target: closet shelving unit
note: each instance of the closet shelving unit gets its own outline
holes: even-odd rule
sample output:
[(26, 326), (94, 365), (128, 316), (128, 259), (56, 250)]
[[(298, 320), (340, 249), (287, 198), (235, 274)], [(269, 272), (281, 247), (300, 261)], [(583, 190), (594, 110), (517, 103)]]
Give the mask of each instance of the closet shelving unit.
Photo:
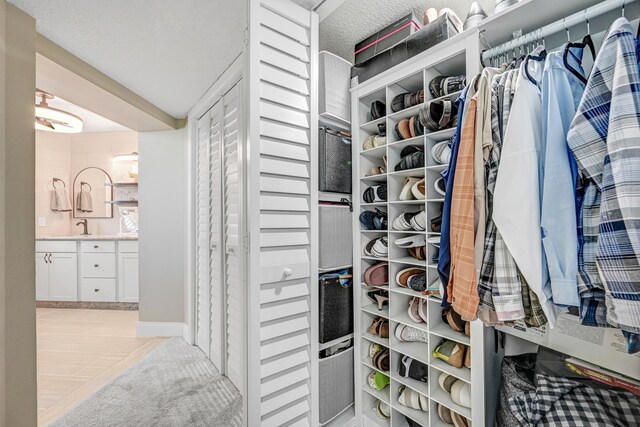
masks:
[[(469, 419), (477, 425), (484, 425), (483, 383), (482, 366), (483, 327), (477, 322), (472, 323), (471, 338), (452, 330), (441, 318), (440, 298), (425, 296), (410, 289), (401, 287), (395, 281), (396, 273), (404, 268), (415, 266), (427, 269), (427, 285), (438, 283), (437, 260), (438, 248), (427, 242), (427, 259), (422, 261), (412, 258), (405, 249), (398, 248), (394, 243), (397, 239), (418, 233), (392, 230), (392, 221), (402, 213), (426, 210), (427, 237), (440, 235), (429, 230), (430, 219), (441, 214), (444, 198), (435, 191), (434, 184), (447, 165), (439, 164), (431, 157), (430, 150), (436, 143), (449, 140), (456, 129), (449, 128), (404, 140), (399, 139), (394, 129), (400, 120), (417, 115), (421, 105), (394, 112), (390, 108), (393, 97), (401, 93), (425, 89), (425, 103), (433, 101), (428, 89), (430, 80), (439, 75), (466, 75), (468, 66), (464, 35), (459, 35), (427, 51), (404, 64), (401, 70), (392, 69), (353, 88), (352, 94), (354, 185), (354, 283), (359, 286), (353, 297), (356, 308), (356, 357), (361, 358), (355, 369), (357, 413), (362, 416), (362, 426), (407, 426), (406, 416), (423, 426), (446, 426), (437, 415), (437, 405), (441, 404)], [(379, 262), (389, 262), (389, 305), (380, 311), (368, 298), (366, 292), (373, 289), (365, 285), (363, 277), (367, 268)], [(367, 375), (376, 370), (369, 356), (369, 345), (376, 342), (390, 350), (390, 371), (384, 373), (391, 378), (390, 385), (381, 391), (375, 391), (367, 384)], [(478, 349), (472, 352), (472, 368), (455, 368), (433, 356), (432, 352), (444, 338)], [(476, 382), (472, 408), (465, 408), (454, 403), (449, 395), (438, 386), (438, 377), (443, 371), (469, 383)], [(397, 371), (403, 354), (429, 365), (429, 377), (426, 383), (400, 377)], [(421, 146), (425, 153), (425, 167), (403, 171), (394, 172), (394, 167), (400, 160), (401, 149), (410, 145)], [(357, 218), (362, 211), (375, 209), (387, 212), (389, 226), (387, 231), (364, 231)], [(426, 200), (399, 201), (398, 197), (407, 177), (426, 177)], [(398, 389), (401, 385), (414, 390), (429, 398), (429, 411), (416, 410), (402, 405), (398, 402)], [(428, 343), (400, 342), (393, 333), (398, 325), (406, 325), (428, 332)], [(386, 235), (389, 243), (388, 259), (365, 256), (363, 249), (369, 240)], [(427, 300), (428, 323), (414, 323), (406, 312), (413, 296)], [(365, 203), (362, 196), (367, 187), (387, 183), (388, 201), (379, 203)], [(368, 135), (377, 134), (380, 123), (387, 123), (387, 145), (363, 151), (362, 144)], [(381, 338), (368, 332), (370, 324), (378, 315), (389, 319), (389, 338)], [(378, 100), (386, 102), (386, 116), (372, 121), (370, 111), (371, 102)], [(391, 419), (378, 418), (373, 409), (379, 400), (391, 406)], [(366, 176), (372, 167), (383, 165), (383, 155), (388, 157), (387, 173), (373, 176)], [(459, 92), (444, 96), (453, 100), (458, 97)]]

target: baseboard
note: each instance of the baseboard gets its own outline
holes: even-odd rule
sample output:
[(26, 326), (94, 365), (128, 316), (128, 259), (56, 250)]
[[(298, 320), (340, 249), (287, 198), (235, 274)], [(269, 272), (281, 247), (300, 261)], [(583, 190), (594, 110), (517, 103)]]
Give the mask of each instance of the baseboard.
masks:
[(138, 321), (136, 328), (136, 333), (138, 337), (184, 337), (184, 328), (185, 324), (181, 322), (144, 322)]

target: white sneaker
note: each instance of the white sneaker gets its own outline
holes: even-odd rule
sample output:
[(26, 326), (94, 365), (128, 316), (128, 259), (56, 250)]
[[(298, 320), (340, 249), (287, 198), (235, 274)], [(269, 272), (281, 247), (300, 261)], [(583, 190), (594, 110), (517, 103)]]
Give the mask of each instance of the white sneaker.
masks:
[(398, 324), (395, 330), (395, 334), (396, 338), (400, 341), (411, 342), (419, 342), (428, 343), (428, 332), (415, 328), (410, 327), (402, 324)]

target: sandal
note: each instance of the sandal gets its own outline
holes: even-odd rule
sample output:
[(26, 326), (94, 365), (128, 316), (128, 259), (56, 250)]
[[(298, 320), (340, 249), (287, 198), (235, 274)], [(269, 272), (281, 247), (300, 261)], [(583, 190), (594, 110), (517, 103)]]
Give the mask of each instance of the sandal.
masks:
[(425, 179), (423, 178), (422, 178), (413, 185), (411, 189), (413, 195), (416, 200), (424, 200), (426, 197)]
[(379, 311), (382, 311), (385, 305), (388, 305), (389, 299), (388, 292), (384, 290), (380, 289), (376, 289), (367, 292), (366, 295), (373, 303), (377, 305)]
[(379, 336), (381, 338), (389, 338), (389, 321), (382, 317), (376, 317), (373, 321), (368, 330), (371, 334)]
[(400, 386), (398, 390), (399, 394), (398, 398), (398, 402), (402, 405), (413, 409), (420, 410), (426, 412), (428, 411), (428, 399), (423, 395), (416, 391), (405, 386)]
[(386, 202), (387, 200), (387, 184), (381, 184), (379, 185), (375, 185), (368, 188), (364, 191), (363, 195), (363, 199), (365, 203), (369, 203)]
[(421, 261), (426, 259), (426, 246), (423, 246), (419, 247), (412, 247), (407, 249), (408, 253), (414, 258)]
[(385, 286), (388, 285), (388, 262), (381, 262), (376, 264), (372, 265), (365, 271), (364, 276), (364, 281), (366, 285), (373, 287)]
[(371, 372), (368, 376), (368, 384), (372, 389), (377, 391), (381, 391), (388, 386), (390, 382), (390, 378), (386, 375), (379, 372)]
[(372, 363), (375, 368), (381, 371), (385, 372), (389, 372), (389, 350), (386, 348), (374, 354), (372, 358)]
[(415, 267), (410, 267), (400, 270), (396, 275), (396, 282), (399, 286), (404, 287), (408, 287), (408, 282), (411, 277), (418, 274), (425, 274), (426, 270), (421, 268)]
[(405, 177), (405, 184), (398, 198), (401, 201), (406, 201), (415, 199), (412, 189), (416, 183), (417, 183), (421, 180), (425, 180), (423, 178), (413, 177)]
[(421, 298), (417, 297), (413, 297), (409, 302), (408, 311), (408, 315), (413, 322), (418, 323), (424, 323), (424, 319), (421, 317), (419, 313), (420, 309), (420, 302)]
[(383, 402), (381, 401), (377, 401), (376, 405), (374, 407), (374, 412), (378, 418), (385, 419), (389, 419), (391, 415), (389, 406)]

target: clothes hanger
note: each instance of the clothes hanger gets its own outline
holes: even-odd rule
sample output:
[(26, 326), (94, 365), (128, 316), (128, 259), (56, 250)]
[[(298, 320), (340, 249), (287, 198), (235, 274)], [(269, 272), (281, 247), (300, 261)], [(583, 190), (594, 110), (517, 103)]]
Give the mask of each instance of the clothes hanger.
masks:
[(525, 59), (525, 63), (524, 68), (525, 74), (529, 81), (531, 81), (534, 85), (539, 86), (539, 84), (531, 75), (529, 71), (529, 61), (532, 60), (536, 61), (541, 62), (545, 61), (547, 54), (546, 50), (542, 50), (538, 56), (531, 55), (527, 55)]
[(572, 48), (584, 49), (588, 46), (590, 50), (593, 58), (595, 61), (596, 54), (595, 47), (592, 39), (590, 33), (590, 24), (587, 16), (587, 12), (585, 8), (585, 14), (587, 26), (587, 35), (583, 38), (581, 42), (572, 43), (570, 39), (569, 30), (565, 27), (569, 41), (566, 46), (563, 55), (563, 62), (565, 67), (581, 81), (585, 84), (587, 83), (587, 78), (569, 64), (568, 60), (568, 56)]

